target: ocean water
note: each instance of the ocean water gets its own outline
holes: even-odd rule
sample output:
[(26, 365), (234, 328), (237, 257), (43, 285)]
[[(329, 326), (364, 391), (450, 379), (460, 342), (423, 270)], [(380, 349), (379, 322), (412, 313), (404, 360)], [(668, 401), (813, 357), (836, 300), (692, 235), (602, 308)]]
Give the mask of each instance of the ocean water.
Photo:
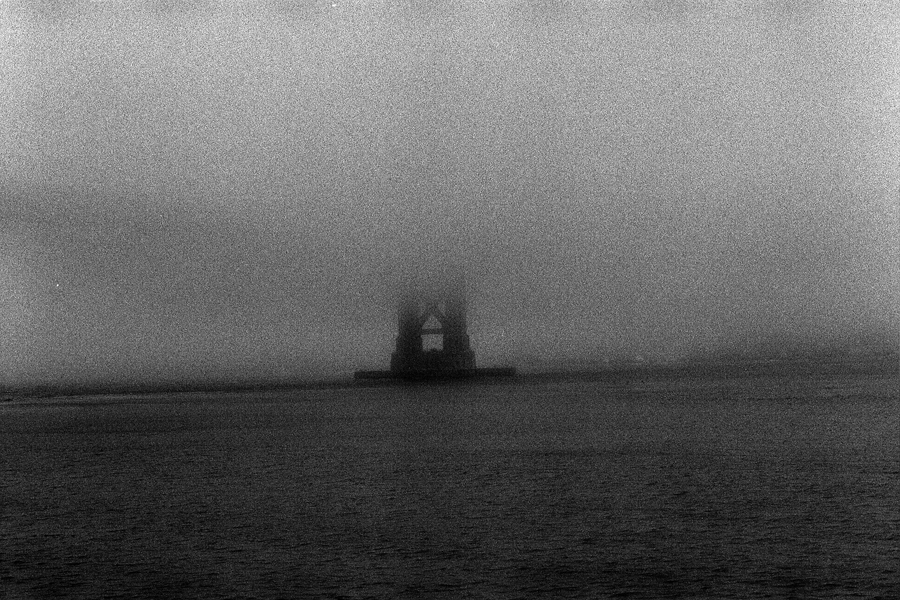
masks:
[(859, 378), (681, 379), (611, 383), (578, 380), (493, 384), (64, 398), (0, 403), (0, 598), (618, 598), (900, 598), (900, 382), (895, 378)]

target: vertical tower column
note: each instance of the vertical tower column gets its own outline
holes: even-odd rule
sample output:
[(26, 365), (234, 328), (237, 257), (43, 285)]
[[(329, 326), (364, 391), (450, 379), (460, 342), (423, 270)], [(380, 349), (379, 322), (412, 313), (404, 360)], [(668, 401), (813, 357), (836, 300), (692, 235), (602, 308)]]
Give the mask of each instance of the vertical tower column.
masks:
[(422, 335), (420, 321), (420, 303), (418, 297), (410, 290), (405, 290), (401, 297), (398, 309), (398, 334), (396, 340), (396, 350), (392, 356), (391, 371), (405, 371), (415, 367), (421, 361), (422, 351)]

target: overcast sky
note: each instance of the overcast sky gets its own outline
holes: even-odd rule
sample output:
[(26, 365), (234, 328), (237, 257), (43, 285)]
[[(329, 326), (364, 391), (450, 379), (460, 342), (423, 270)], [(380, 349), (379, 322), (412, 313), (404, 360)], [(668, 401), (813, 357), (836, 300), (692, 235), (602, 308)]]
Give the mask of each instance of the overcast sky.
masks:
[(584, 357), (619, 351), (673, 359), (705, 349), (750, 348), (773, 341), (898, 335), (900, 320), (900, 10), (895, 2), (665, 1), (463, 1), (244, 2), (11, 0), (0, 5), (0, 382), (111, 381), (222, 377), (305, 377), (387, 366), (395, 335), (394, 285), (400, 273), (450, 262), (463, 265), (468, 275), (472, 344), (481, 365), (542, 355)]

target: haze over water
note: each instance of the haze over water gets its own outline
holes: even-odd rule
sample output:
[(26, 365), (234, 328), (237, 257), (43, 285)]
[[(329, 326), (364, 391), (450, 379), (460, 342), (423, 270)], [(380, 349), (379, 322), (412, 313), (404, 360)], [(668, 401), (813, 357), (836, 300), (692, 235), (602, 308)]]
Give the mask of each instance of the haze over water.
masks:
[(386, 366), (393, 341), (395, 284), (404, 272), (461, 263), (470, 280), (471, 330), (476, 355), (483, 364), (545, 356), (569, 360), (623, 354), (660, 360), (771, 347), (897, 341), (900, 280), (898, 246), (900, 44), (897, 6), (886, 2), (593, 2), (67, 2), (16, 0), (0, 6), (0, 378), (3, 384), (303, 378)]
[[(900, 7), (890, 2), (655, 1), (163, 1), (11, 0), (0, 3), (0, 401), (0, 597), (429, 597), (888, 597), (900, 587), (898, 335), (900, 328), (900, 118)], [(22, 390), (314, 379), (387, 366), (394, 340), (397, 283), (410, 275), (452, 270), (467, 275), (471, 342), (479, 365), (597, 364), (623, 357), (665, 362), (806, 356), (803, 372), (784, 364), (747, 379), (708, 369), (606, 373), (591, 380), (511, 380), (496, 384), (22, 399)]]

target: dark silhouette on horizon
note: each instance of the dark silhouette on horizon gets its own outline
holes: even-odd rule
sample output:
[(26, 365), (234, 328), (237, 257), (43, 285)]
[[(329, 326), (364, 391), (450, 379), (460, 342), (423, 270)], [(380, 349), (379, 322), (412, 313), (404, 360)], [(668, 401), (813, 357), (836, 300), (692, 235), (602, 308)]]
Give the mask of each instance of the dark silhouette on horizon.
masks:
[[(467, 329), (466, 311), (467, 307), (464, 278), (457, 273), (442, 280), (425, 281), (421, 279), (406, 283), (400, 295), (398, 311), (398, 333), (389, 371), (357, 371), (354, 375), (356, 379), (441, 379), (486, 376), (511, 376), (516, 373), (512, 367), (477, 368)], [(423, 342), (426, 335), (440, 336), (440, 348), (425, 348)]]

